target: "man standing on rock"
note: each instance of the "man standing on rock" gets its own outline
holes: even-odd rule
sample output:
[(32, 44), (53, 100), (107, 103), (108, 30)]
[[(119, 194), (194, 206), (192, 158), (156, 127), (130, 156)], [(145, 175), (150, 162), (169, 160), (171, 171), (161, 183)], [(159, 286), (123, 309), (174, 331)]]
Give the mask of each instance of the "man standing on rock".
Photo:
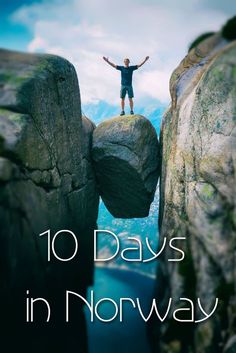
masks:
[(125, 115), (124, 106), (125, 108), (125, 99), (126, 93), (128, 93), (130, 108), (130, 114), (134, 115), (133, 106), (133, 96), (134, 98), (132, 83), (132, 79), (133, 71), (136, 70), (144, 64), (149, 58), (149, 56), (148, 56), (138, 65), (136, 65), (130, 66), (130, 60), (127, 58), (124, 59), (124, 66), (119, 66), (109, 61), (108, 57), (103, 57), (104, 60), (110, 65), (120, 71), (121, 71), (121, 87), (120, 91), (121, 105), (121, 110), (122, 108), (120, 115)]

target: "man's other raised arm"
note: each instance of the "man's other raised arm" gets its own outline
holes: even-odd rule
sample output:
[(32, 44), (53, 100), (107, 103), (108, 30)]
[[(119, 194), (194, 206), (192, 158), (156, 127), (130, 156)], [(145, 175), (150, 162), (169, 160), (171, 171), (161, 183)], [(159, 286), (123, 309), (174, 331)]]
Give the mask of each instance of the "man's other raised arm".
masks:
[(115, 68), (117, 68), (117, 65), (109, 61), (108, 57), (103, 56), (105, 57), (103, 57), (104, 61), (105, 61), (111, 66)]
[(149, 58), (149, 56), (148, 56), (138, 65), (137, 66), (138, 68), (142, 66)]

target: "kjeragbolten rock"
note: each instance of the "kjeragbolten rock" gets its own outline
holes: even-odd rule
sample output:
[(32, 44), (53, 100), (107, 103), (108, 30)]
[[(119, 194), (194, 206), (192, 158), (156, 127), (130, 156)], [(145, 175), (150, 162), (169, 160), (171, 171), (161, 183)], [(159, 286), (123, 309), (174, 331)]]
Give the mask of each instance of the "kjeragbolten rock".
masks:
[(93, 135), (92, 156), (100, 194), (106, 206), (113, 216), (123, 218), (145, 217), (148, 216), (150, 205), (153, 200), (160, 171), (159, 156), (159, 146), (156, 132), (149, 120), (140, 115), (126, 115), (115, 117), (103, 122), (95, 129)]

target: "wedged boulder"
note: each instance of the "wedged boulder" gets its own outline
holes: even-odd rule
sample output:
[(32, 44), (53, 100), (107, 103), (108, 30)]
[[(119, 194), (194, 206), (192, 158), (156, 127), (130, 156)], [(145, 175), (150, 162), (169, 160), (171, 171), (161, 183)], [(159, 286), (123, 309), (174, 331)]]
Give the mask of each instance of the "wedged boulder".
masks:
[(102, 198), (106, 206), (113, 216), (121, 218), (125, 218), (144, 217), (148, 216), (150, 205), (153, 200), (160, 170), (159, 159), (159, 145), (156, 132), (149, 120), (140, 115), (126, 115), (113, 118), (101, 123), (94, 131), (93, 135), (92, 156), (99, 189)]
[[(91, 160), (91, 141), (94, 124), (81, 116), (80, 94), (77, 76), (74, 67), (67, 60), (53, 55), (27, 54), (0, 49), (0, 225), (0, 303), (5, 305), (0, 307), (1, 317), (5, 324), (0, 347), (11, 352), (15, 351), (15, 341), (18, 350), (28, 352), (50, 352), (54, 349), (58, 352), (73, 351), (80, 345), (81, 351), (86, 352), (85, 324), (81, 307), (75, 309), (76, 323), (70, 325), (70, 332), (65, 325), (63, 307), (65, 290), (75, 288), (83, 295), (88, 285), (92, 283), (93, 271), (93, 230), (96, 226), (99, 196), (97, 190)], [(52, 237), (58, 230), (69, 229), (77, 236), (79, 244), (79, 252), (72, 261), (65, 262), (54, 260), (47, 262), (47, 236), (38, 236), (49, 229)], [(40, 296), (51, 299), (53, 320), (53, 325), (46, 327), (40, 323), (45, 321), (44, 315), (35, 315), (38, 320), (39, 328), (36, 323), (29, 326), (25, 325), (25, 297), (27, 288), (34, 297)], [(74, 250), (73, 238), (65, 234), (57, 237), (56, 246), (57, 255), (63, 258), (69, 258)], [(3, 336), (6, 340), (7, 348), (4, 348)]]

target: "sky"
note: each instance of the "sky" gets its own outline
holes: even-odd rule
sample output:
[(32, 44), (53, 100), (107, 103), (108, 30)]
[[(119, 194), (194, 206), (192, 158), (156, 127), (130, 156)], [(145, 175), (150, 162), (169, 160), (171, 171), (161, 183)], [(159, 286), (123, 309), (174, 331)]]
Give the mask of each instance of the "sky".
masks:
[(50, 53), (60, 55), (71, 61), (75, 67), (78, 74), (83, 105), (102, 101), (116, 105), (119, 99), (120, 79), (120, 72), (111, 67), (101, 59), (104, 55), (116, 64), (122, 65), (125, 57), (129, 57), (132, 65), (139, 64), (148, 54), (150, 58), (146, 64), (134, 72), (134, 86), (135, 98), (141, 102), (167, 104), (170, 99), (168, 86), (171, 73), (187, 53), (188, 46), (199, 34), (209, 31), (218, 31), (227, 19), (236, 13), (236, 0), (230, 0), (110, 0), (0, 0), (0, 47), (30, 52)]

